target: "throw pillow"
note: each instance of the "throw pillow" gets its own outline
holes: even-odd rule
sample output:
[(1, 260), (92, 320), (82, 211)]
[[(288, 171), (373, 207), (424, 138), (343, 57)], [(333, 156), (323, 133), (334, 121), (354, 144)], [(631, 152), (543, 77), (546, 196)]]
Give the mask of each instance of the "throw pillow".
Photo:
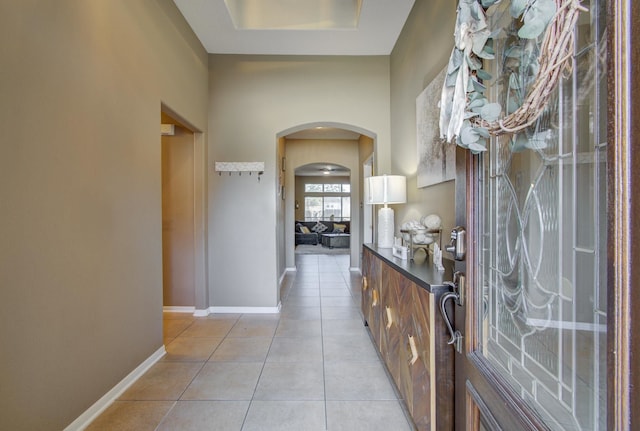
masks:
[(305, 226), (301, 226), (300, 229), (303, 234), (307, 234), (311, 233), (308, 227)]
[(343, 224), (334, 223), (334, 228), (333, 232), (336, 233), (344, 233), (347, 225)]
[(327, 226), (318, 221), (318, 222), (310, 229), (319, 234), (327, 230), (328, 228)]
[(300, 233), (302, 233), (302, 229), (303, 225), (300, 223), (296, 223), (296, 231)]

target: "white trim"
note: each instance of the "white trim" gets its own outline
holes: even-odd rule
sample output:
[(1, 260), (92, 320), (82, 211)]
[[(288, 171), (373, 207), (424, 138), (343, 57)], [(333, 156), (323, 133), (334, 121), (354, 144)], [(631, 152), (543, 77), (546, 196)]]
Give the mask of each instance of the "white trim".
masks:
[(281, 303), (279, 303), (277, 307), (244, 307), (222, 306), (213, 306), (209, 308), (209, 312), (213, 314), (223, 314), (227, 313), (232, 314), (232, 313), (239, 314), (269, 314), (280, 313), (281, 307)]
[(362, 274), (361, 268), (357, 267), (351, 267), (348, 269), (352, 272), (356, 272)]
[(105, 410), (126, 390), (152, 366), (166, 354), (165, 346), (162, 346), (123, 379), (88, 409), (69, 425), (63, 431), (79, 431), (83, 430)]
[(297, 272), (297, 268), (295, 267), (288, 267), (284, 270), (287, 272)]
[(195, 313), (196, 310), (194, 306), (163, 306), (163, 312), (187, 313)]
[(208, 309), (196, 309), (193, 314), (194, 317), (205, 317), (209, 315), (210, 314), (210, 310)]

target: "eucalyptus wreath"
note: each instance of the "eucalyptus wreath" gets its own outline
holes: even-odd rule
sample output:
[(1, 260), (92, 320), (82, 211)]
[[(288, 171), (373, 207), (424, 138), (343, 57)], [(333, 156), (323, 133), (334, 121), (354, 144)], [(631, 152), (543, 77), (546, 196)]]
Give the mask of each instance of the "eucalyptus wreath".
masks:
[[(488, 139), (492, 136), (513, 134), (512, 149), (517, 150), (527, 146), (536, 145), (535, 140), (516, 140), (516, 135), (536, 122), (546, 106), (563, 73), (571, 69), (574, 44), (574, 29), (580, 11), (587, 11), (577, 0), (459, 0), (453, 48), (447, 68), (440, 104), (440, 137), (477, 153), (486, 151)], [(493, 78), (483, 67), (484, 60), (495, 60), (494, 42), (501, 37), (506, 41), (502, 56), (502, 81), (506, 90), (504, 104), (489, 101), (485, 95), (486, 83)], [(489, 21), (494, 28), (489, 27)]]

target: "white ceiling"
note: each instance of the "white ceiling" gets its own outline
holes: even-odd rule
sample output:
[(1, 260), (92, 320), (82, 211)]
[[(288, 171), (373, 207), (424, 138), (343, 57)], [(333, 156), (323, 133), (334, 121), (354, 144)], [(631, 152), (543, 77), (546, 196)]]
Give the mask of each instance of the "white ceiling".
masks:
[[(258, 54), (281, 55), (389, 55), (392, 50), (413, 5), (415, 0), (362, 0), (358, 25), (356, 29), (273, 29), (236, 29), (234, 25), (224, 0), (173, 0), (207, 51), (213, 54)], [(268, 1), (276, 7), (289, 4), (290, 9), (293, 0), (246, 0), (246, 6), (252, 3), (263, 4)], [(336, 0), (313, 0), (319, 3), (332, 3)], [(292, 11), (291, 18), (296, 19)]]
[[(236, 29), (229, 11), (224, 0), (173, 0), (209, 54), (287, 55), (389, 55), (393, 48), (408, 16), (415, 0), (361, 0), (359, 19), (355, 28), (301, 29), (296, 19), (309, 20), (308, 7), (315, 6), (319, 9), (342, 9), (340, 2), (345, 3), (349, 0), (246, 0), (236, 1), (236, 10), (239, 2), (245, 11), (255, 6), (259, 13), (264, 13), (264, 4), (268, 3), (271, 8), (271, 16), (280, 8), (289, 8), (284, 21), (290, 20), (286, 29)], [(287, 139), (359, 139), (359, 133), (337, 128), (326, 127), (307, 129), (288, 135)], [(296, 170), (296, 175), (322, 175), (324, 169), (329, 168), (331, 176), (342, 175), (350, 175), (348, 170), (341, 166), (318, 163), (305, 166)], [(292, 6), (304, 6), (304, 13), (297, 13)], [(253, 17), (253, 22), (260, 21), (259, 17)]]
[(350, 170), (343, 166), (338, 165), (329, 163), (312, 163), (296, 168), (295, 173), (296, 176), (350, 176)]

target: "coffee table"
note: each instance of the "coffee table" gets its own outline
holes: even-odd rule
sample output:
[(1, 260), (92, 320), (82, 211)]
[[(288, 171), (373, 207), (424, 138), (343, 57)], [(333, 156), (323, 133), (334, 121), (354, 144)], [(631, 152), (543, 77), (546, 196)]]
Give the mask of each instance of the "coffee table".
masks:
[(322, 239), (321, 239), (323, 247), (336, 248), (350, 248), (350, 234), (338, 233), (332, 233), (330, 234), (322, 234)]

